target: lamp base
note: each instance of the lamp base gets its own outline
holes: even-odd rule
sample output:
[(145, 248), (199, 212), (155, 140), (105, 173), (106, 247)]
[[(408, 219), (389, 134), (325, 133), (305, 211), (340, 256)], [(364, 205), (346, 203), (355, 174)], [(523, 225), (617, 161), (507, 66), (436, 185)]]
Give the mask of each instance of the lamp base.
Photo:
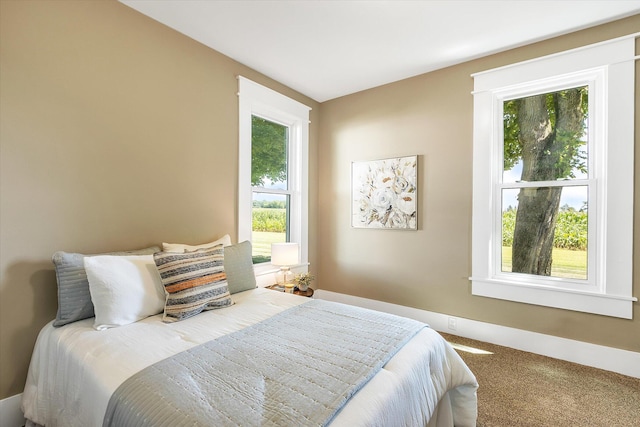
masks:
[(283, 286), (287, 283), (292, 283), (294, 278), (294, 274), (291, 272), (289, 267), (281, 267), (279, 271), (276, 274), (276, 283)]

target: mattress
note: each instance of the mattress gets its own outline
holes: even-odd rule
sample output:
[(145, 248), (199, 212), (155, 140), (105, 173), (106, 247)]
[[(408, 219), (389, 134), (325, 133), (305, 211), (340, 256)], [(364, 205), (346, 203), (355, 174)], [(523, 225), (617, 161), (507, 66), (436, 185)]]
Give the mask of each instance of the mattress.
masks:
[[(125, 380), (146, 367), (180, 352), (259, 322), (296, 305), (310, 301), (302, 297), (258, 288), (233, 295), (234, 305), (227, 308), (205, 312), (190, 319), (171, 324), (162, 323), (160, 315), (152, 316), (132, 324), (103, 331), (93, 329), (93, 319), (87, 319), (58, 328), (48, 324), (41, 331), (35, 346), (23, 395), (22, 408), (30, 423), (46, 426), (101, 426), (110, 397)], [(347, 404), (332, 421), (331, 426), (474, 426), (477, 415), (476, 378), (456, 353), (437, 332), (425, 327), (407, 343)], [(304, 332), (305, 324), (290, 326)], [(312, 364), (313, 360), (297, 362)]]

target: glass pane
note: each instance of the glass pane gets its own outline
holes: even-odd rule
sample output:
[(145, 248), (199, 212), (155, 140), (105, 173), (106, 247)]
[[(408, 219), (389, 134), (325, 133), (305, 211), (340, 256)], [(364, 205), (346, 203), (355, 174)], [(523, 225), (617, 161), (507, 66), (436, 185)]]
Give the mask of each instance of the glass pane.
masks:
[(253, 251), (252, 255), (254, 264), (266, 262), (270, 262), (271, 258), (271, 243), (289, 242), (289, 196), (280, 194), (262, 193), (254, 192), (253, 197), (252, 220), (252, 245)]
[(287, 126), (272, 122), (257, 116), (252, 116), (252, 173), (251, 178), (252, 182), (252, 186), (272, 189), (287, 190), (287, 164), (288, 140), (289, 134)]
[(587, 186), (573, 186), (571, 187), (547, 187), (508, 189), (502, 190), (502, 252), (501, 271), (506, 272), (513, 272), (574, 279), (587, 279), (587, 261), (588, 215)]
[(503, 107), (504, 151), (503, 182), (508, 183), (523, 181), (529, 182), (588, 178), (588, 154), (587, 150), (588, 124), (588, 85), (559, 91), (505, 101)]

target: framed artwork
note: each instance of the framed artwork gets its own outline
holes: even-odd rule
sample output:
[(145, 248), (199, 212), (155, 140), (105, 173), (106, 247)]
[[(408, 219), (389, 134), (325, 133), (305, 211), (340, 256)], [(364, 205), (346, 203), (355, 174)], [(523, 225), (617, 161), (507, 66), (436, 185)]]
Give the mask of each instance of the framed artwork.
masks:
[(352, 227), (361, 228), (417, 230), (417, 155), (411, 156), (370, 161), (352, 162)]

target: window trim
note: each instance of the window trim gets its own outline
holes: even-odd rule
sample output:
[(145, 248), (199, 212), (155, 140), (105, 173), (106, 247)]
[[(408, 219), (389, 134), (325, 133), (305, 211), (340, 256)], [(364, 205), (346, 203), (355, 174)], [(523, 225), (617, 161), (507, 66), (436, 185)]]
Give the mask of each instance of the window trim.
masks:
[[(238, 76), (239, 98), (239, 136), (238, 201), (238, 241), (252, 240), (252, 204), (254, 188), (251, 184), (251, 132), (252, 126), (251, 117), (255, 115), (289, 127), (288, 178), (288, 185), (290, 189), (290, 241), (300, 243), (300, 265), (308, 265), (308, 179), (309, 147), (309, 112), (312, 108), (241, 76)], [(254, 265), (256, 275), (267, 274), (277, 269), (270, 262)]]
[[(633, 284), (632, 277), (634, 146), (634, 111), (635, 41), (636, 34), (472, 75), (474, 79), (474, 151), (473, 192), (472, 267), (472, 294), (482, 296), (630, 319), (633, 313)], [(586, 77), (597, 84), (600, 77), (602, 85), (596, 88), (596, 96), (601, 103), (590, 107), (590, 114), (600, 115), (603, 123), (590, 130), (589, 143), (597, 146), (589, 154), (589, 179), (595, 179), (595, 188), (590, 192), (589, 210), (595, 213), (596, 231), (590, 230), (589, 239), (596, 244), (596, 252), (588, 254), (590, 261), (595, 263), (595, 281), (590, 287), (571, 286), (571, 279), (533, 280), (530, 275), (510, 274), (496, 274), (497, 239), (502, 239), (501, 233), (496, 232), (496, 209), (501, 209), (496, 192), (502, 179), (502, 118), (495, 103), (508, 96), (540, 90), (577, 84)], [(596, 198), (592, 207), (591, 195)]]

